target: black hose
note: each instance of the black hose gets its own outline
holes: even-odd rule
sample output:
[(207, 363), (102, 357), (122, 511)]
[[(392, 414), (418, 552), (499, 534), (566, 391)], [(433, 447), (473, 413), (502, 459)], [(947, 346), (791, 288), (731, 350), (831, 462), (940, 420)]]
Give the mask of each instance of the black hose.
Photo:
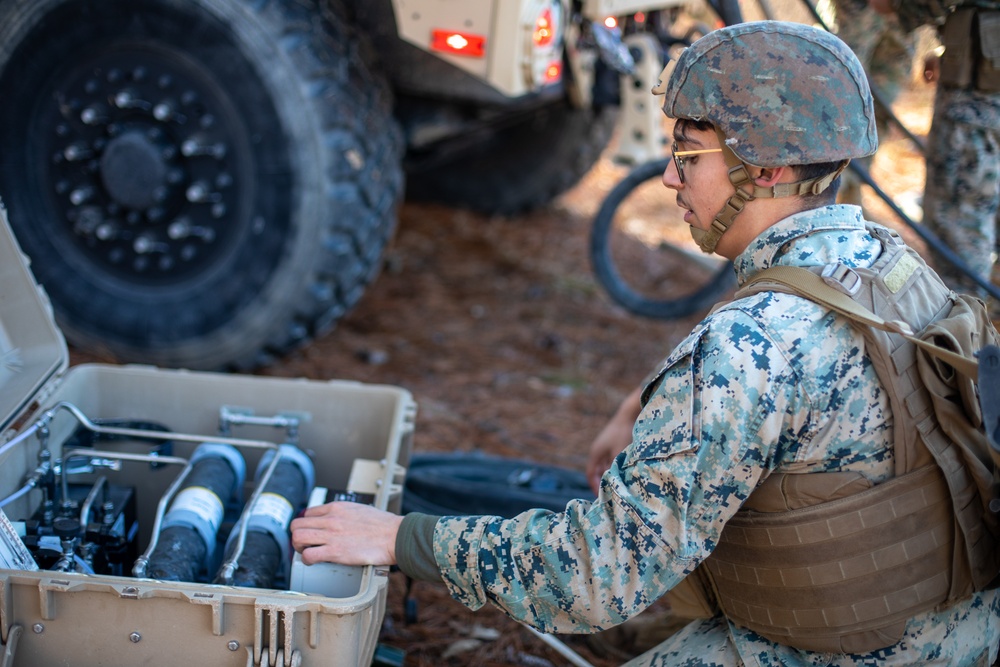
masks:
[(612, 254), (609, 241), (618, 208), (633, 190), (647, 181), (662, 174), (672, 158), (668, 156), (643, 163), (631, 170), (606, 196), (593, 221), (590, 240), (590, 257), (593, 270), (598, 281), (614, 301), (634, 314), (654, 319), (673, 319), (683, 317), (707, 309), (721, 299), (736, 286), (735, 272), (730, 262), (722, 262), (717, 270), (702, 284), (689, 293), (670, 298), (657, 299), (651, 298), (632, 288), (619, 272)]
[(510, 518), (529, 509), (564, 510), (568, 502), (575, 499), (593, 500), (595, 496), (582, 472), (544, 465), (535, 462), (478, 454), (455, 453), (414, 455), (408, 467), (402, 503), (402, 513), (417, 512), (438, 515), (486, 515)]

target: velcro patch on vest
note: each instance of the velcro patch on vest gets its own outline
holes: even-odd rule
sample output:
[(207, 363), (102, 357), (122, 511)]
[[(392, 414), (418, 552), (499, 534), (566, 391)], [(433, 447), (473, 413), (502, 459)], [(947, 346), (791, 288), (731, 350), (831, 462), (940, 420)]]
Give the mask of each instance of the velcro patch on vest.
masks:
[(918, 262), (908, 254), (904, 254), (896, 264), (884, 277), (884, 282), (887, 288), (894, 294), (900, 290), (909, 278), (919, 266)]

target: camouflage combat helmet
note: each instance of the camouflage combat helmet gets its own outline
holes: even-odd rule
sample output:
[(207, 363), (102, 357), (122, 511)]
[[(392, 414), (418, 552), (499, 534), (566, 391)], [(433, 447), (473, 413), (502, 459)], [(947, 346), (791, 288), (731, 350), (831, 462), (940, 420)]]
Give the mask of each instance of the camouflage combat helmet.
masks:
[(709, 121), (725, 133), (729, 147), (747, 164), (763, 167), (823, 163), (872, 155), (878, 146), (872, 98), (863, 67), (847, 44), (827, 31), (801, 24), (777, 21), (764, 21), (739, 24), (713, 31), (682, 52), (666, 84), (663, 108), (668, 117)]
[[(824, 30), (792, 22), (762, 21), (737, 24), (710, 32), (682, 52), (675, 62), (669, 63), (653, 93), (665, 95), (663, 110), (668, 117), (710, 122), (716, 129), (737, 195), (716, 218), (706, 240), (695, 236), (705, 253), (714, 251), (715, 243), (747, 201), (760, 197), (780, 197), (823, 192), (844, 169), (850, 159), (873, 155), (878, 145), (873, 102), (864, 69), (851, 49), (840, 39)], [(839, 169), (824, 177), (766, 188), (752, 184), (746, 166), (772, 167), (840, 162)]]

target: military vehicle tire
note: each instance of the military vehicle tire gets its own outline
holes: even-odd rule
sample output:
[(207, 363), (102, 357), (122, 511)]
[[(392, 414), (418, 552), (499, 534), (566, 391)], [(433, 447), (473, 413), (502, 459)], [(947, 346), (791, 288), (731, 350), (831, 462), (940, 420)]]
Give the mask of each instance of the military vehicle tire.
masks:
[(196, 369), (248, 370), (262, 365), (330, 328), (355, 303), (378, 271), (385, 246), (394, 232), (403, 185), (401, 133), (393, 119), (389, 88), (337, 1), (165, 0), (0, 0), (0, 189), (14, 232), (52, 303), (57, 321), (70, 343), (109, 351), (117, 360)]
[(610, 140), (617, 117), (617, 108), (608, 107), (598, 110), (572, 108), (567, 101), (560, 101), (518, 116), (510, 122), (498, 125), (475, 136), (464, 137), (462, 149), (431, 160), (418, 159), (408, 165), (406, 195), (408, 200), (436, 202), (489, 214), (514, 215), (540, 207), (574, 186), (598, 160)]

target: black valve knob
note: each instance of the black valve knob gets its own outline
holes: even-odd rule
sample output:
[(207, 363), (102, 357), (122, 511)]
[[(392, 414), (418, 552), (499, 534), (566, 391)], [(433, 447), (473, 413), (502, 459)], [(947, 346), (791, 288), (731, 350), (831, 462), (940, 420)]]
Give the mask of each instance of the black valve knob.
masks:
[(71, 540), (75, 539), (79, 536), (81, 527), (79, 521), (73, 518), (65, 517), (59, 517), (54, 520), (53, 525), (54, 534), (62, 540)]

